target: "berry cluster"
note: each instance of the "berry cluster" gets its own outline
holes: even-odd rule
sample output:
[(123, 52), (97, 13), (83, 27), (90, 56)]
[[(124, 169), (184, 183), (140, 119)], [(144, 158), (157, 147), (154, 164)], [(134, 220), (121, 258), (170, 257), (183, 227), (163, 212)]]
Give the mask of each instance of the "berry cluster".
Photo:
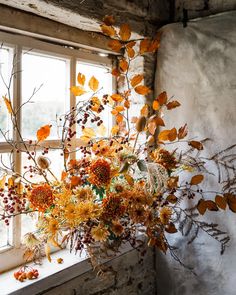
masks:
[(37, 279), (39, 275), (38, 270), (28, 266), (25, 266), (21, 268), (19, 269), (21, 270), (14, 272), (14, 275), (15, 279), (21, 282), (23, 282), (27, 279), (31, 280), (33, 279)]

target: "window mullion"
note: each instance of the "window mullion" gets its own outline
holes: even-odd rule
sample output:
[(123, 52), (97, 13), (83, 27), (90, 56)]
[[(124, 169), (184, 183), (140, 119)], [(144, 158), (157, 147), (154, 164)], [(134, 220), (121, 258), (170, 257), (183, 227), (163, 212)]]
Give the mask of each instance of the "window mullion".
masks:
[[(76, 85), (76, 63), (77, 61), (75, 57), (71, 57), (70, 62), (70, 87)], [(76, 104), (76, 98), (72, 93), (70, 90), (70, 111), (71, 111), (75, 110)], [(76, 149), (76, 136), (74, 136), (71, 142), (71, 147), (72, 151), (75, 151)], [(70, 155), (71, 160), (76, 158), (76, 154), (77, 153), (73, 152)], [(76, 124), (73, 124), (71, 128), (72, 130), (72, 132), (76, 131)]]
[[(14, 69), (13, 92), (13, 105), (15, 110), (19, 110), (17, 113), (16, 118), (18, 127), (21, 133), (21, 108), (20, 110), (21, 102), (21, 73), (22, 69), (21, 62), (22, 50), (21, 46), (16, 45), (15, 50), (13, 64), (14, 62)], [(20, 247), (21, 241), (21, 216), (19, 215), (13, 218), (13, 246), (18, 247)], [(13, 156), (15, 168), (15, 171), (20, 174), (21, 174), (21, 153), (17, 153), (15, 149)], [(20, 137), (16, 129), (17, 128), (14, 128), (13, 133), (13, 141), (17, 142), (18, 144), (20, 141)]]

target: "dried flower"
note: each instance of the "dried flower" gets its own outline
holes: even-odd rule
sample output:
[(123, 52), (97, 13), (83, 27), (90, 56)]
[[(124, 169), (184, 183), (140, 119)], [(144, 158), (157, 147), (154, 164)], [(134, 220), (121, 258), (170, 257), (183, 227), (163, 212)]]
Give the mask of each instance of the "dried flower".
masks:
[(46, 184), (42, 185), (40, 185), (32, 189), (31, 193), (28, 198), (29, 198), (29, 200), (33, 209), (37, 209), (38, 211), (43, 212), (46, 210), (53, 204), (54, 198), (53, 192), (50, 186)]
[(160, 209), (160, 211), (159, 215), (160, 219), (163, 224), (168, 224), (170, 220), (172, 213), (172, 209), (168, 207), (164, 207)]
[(50, 164), (50, 160), (47, 158), (43, 156), (39, 156), (37, 159), (37, 162), (40, 168), (44, 170), (49, 168)]
[(98, 226), (92, 228), (91, 232), (92, 236), (95, 241), (100, 241), (102, 242), (107, 240), (105, 239), (107, 239), (109, 235), (109, 231), (102, 225), (98, 225)]
[(93, 161), (90, 167), (89, 172), (89, 181), (93, 184), (99, 187), (101, 186), (105, 186), (109, 185), (111, 178), (111, 169), (110, 165), (107, 160), (102, 159), (98, 159), (94, 161)]

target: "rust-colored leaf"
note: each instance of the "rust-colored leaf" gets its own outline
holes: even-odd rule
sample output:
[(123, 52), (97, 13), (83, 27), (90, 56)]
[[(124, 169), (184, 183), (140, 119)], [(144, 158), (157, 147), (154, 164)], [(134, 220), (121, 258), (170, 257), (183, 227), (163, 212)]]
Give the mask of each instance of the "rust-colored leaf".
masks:
[(207, 200), (206, 202), (205, 200), (205, 205), (206, 205), (208, 210), (211, 211), (218, 211), (219, 210), (215, 202), (211, 200)]
[(135, 50), (133, 48), (127, 47), (127, 51), (128, 57), (132, 59), (135, 55)]
[(123, 46), (119, 40), (111, 40), (108, 42), (108, 46), (114, 51), (119, 53), (122, 47)]
[(146, 120), (147, 121), (145, 116), (140, 116), (142, 117), (139, 117), (136, 123), (136, 129), (138, 132), (142, 132), (145, 128), (146, 124)]
[(154, 100), (153, 103), (152, 108), (153, 106), (153, 110), (157, 111), (158, 109), (159, 111), (160, 105), (158, 101), (159, 100)]
[(227, 201), (229, 208), (232, 212), (236, 213), (236, 196), (230, 193), (226, 193), (225, 192), (224, 197)]
[(179, 140), (185, 138), (187, 136), (188, 132), (187, 124), (185, 124), (185, 125), (179, 128), (178, 133), (178, 138)]
[(125, 108), (129, 109), (130, 107), (130, 101), (129, 100), (125, 100), (124, 105)]
[(42, 126), (37, 132), (37, 137), (38, 141), (42, 141), (46, 139), (50, 134), (51, 125), (44, 125), (46, 126)]
[(158, 101), (161, 106), (165, 104), (166, 104), (167, 100), (167, 94), (165, 90), (164, 92), (160, 93), (158, 97), (157, 98)]
[(148, 117), (149, 113), (149, 106), (146, 104), (145, 104), (140, 111), (140, 115), (143, 116)]
[(7, 97), (3, 96), (3, 99), (9, 114), (12, 114), (13, 112), (13, 110), (11, 102)]
[(194, 176), (193, 176), (190, 182), (190, 185), (198, 185), (199, 184), (203, 181), (204, 177), (203, 175), (199, 174)]
[(111, 72), (112, 75), (117, 77), (120, 76), (120, 72), (117, 68), (113, 68)]
[(146, 94), (150, 93), (151, 90), (149, 89), (150, 88), (144, 85), (140, 85), (138, 86), (137, 86), (134, 88), (136, 93), (140, 94), (141, 95), (148, 95)]
[(96, 91), (98, 90), (99, 85), (99, 81), (93, 76), (92, 75), (91, 79), (90, 79), (88, 84), (91, 90), (95, 92)]
[(78, 96), (80, 96), (86, 93), (85, 89), (81, 86), (72, 86), (71, 89), (71, 93), (72, 91), (73, 95)]
[(122, 24), (120, 27), (120, 29), (119, 34), (122, 41), (128, 41), (130, 38), (131, 34), (131, 30), (129, 25), (127, 24)]
[(103, 33), (104, 34), (110, 36), (108, 37), (112, 37), (116, 35), (116, 31), (115, 31), (114, 27), (103, 24), (100, 26)]
[(171, 234), (178, 232), (177, 231), (176, 227), (175, 227), (174, 223), (170, 222), (170, 224), (169, 225), (165, 227), (165, 231)]
[(169, 136), (169, 141), (174, 141), (177, 137), (177, 132), (176, 128), (172, 128), (169, 133), (168, 138)]
[(177, 201), (178, 199), (175, 195), (171, 194), (173, 195), (168, 195), (168, 197), (166, 199), (167, 201), (173, 204), (175, 204)]
[(226, 209), (227, 203), (226, 199), (222, 196), (218, 195), (216, 195), (215, 200), (216, 205), (221, 209), (224, 210)]
[(119, 66), (122, 71), (125, 72), (127, 71), (128, 67), (128, 63), (125, 59), (121, 59), (119, 62)]
[(131, 80), (130, 81), (132, 87), (134, 87), (141, 83), (143, 79), (143, 75), (139, 74), (136, 74), (138, 75), (133, 76)]
[(147, 50), (149, 51), (147, 52), (154, 52), (158, 49), (160, 45), (160, 41), (156, 39), (155, 39), (151, 41)]
[(136, 41), (131, 41), (126, 44), (127, 49), (128, 47), (131, 48), (135, 46), (136, 45)]
[(83, 86), (84, 86), (86, 78), (84, 74), (80, 73), (78, 73), (77, 78), (78, 83)]
[(61, 177), (61, 181), (64, 181), (65, 180), (67, 176), (67, 172), (63, 171), (62, 170)]
[(148, 49), (150, 45), (150, 40), (148, 39), (144, 39), (140, 41), (140, 49), (139, 51), (141, 55), (149, 51), (148, 50)]
[(157, 126), (155, 122), (156, 121), (152, 121), (148, 123), (148, 130), (150, 134), (154, 135), (156, 130)]
[(119, 94), (115, 94), (111, 95), (112, 100), (116, 102), (120, 102), (124, 100), (124, 98)]
[(189, 143), (188, 144), (192, 147), (198, 150), (203, 150), (203, 146), (201, 142), (197, 141), (189, 141)]
[(75, 175), (71, 177), (70, 181), (71, 187), (75, 187), (81, 184), (81, 182), (82, 182), (80, 177), (79, 176), (75, 176)]
[(116, 116), (116, 120), (117, 124), (121, 123), (123, 120), (123, 116), (120, 114), (119, 114)]
[(207, 206), (204, 200), (202, 199), (200, 199), (197, 205), (197, 209), (201, 215), (204, 215), (205, 211), (206, 213)]
[(114, 25), (115, 21), (115, 20), (114, 16), (110, 15), (106, 15), (103, 19), (104, 24), (108, 26)]
[(165, 124), (162, 118), (158, 117), (154, 120), (156, 120), (156, 124), (159, 126), (165, 126)]
[(167, 104), (166, 106), (168, 110), (170, 110), (180, 106), (181, 105), (178, 101), (174, 100), (176, 101), (172, 101), (168, 103)]

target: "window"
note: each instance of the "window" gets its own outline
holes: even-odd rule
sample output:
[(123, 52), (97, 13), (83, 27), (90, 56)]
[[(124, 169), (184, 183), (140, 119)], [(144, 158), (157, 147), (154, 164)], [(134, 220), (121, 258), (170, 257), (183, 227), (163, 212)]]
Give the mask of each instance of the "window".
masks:
[[(50, 152), (49, 158), (53, 159), (51, 169), (56, 172), (60, 173), (63, 164), (63, 160), (57, 147), (60, 141), (60, 129), (56, 127), (56, 117), (73, 108), (78, 100), (70, 93), (70, 87), (76, 84), (76, 77), (78, 72), (85, 74), (88, 79), (92, 75), (97, 76), (101, 84), (101, 92), (110, 93), (114, 84), (111, 75), (108, 70), (112, 65), (112, 59), (98, 54), (83, 50), (65, 47), (48, 43), (27, 37), (0, 32), (0, 44), (3, 44), (0, 49), (0, 98), (1, 102), (0, 107), (0, 129), (3, 131), (0, 134), (0, 179), (5, 170), (14, 165), (16, 171), (25, 173), (25, 177), (31, 177), (27, 170), (30, 164), (30, 161), (25, 153), (22, 154), (12, 150), (12, 146), (7, 141), (12, 139), (19, 140), (11, 125), (11, 121), (8, 113), (2, 101), (2, 97), (5, 96), (13, 98), (13, 107), (19, 110), (17, 114), (22, 136), (25, 143), (36, 138), (36, 132), (40, 127), (49, 123), (53, 125), (52, 131), (49, 138), (44, 143), (45, 146), (49, 145), (55, 149)], [(22, 217), (17, 216), (12, 219), (8, 227), (4, 225), (8, 220), (0, 221), (0, 271), (6, 270), (22, 263), (22, 259), (21, 238), (25, 233), (34, 229), (34, 219), (26, 215)], [(102, 120), (110, 127), (112, 122), (108, 109)], [(0, 197), (0, 214), (2, 214), (1, 208), (5, 205), (4, 200)], [(14, 79), (12, 77), (12, 70), (15, 74)], [(40, 154), (40, 147), (38, 151)], [(22, 108), (19, 107), (23, 104)]]

